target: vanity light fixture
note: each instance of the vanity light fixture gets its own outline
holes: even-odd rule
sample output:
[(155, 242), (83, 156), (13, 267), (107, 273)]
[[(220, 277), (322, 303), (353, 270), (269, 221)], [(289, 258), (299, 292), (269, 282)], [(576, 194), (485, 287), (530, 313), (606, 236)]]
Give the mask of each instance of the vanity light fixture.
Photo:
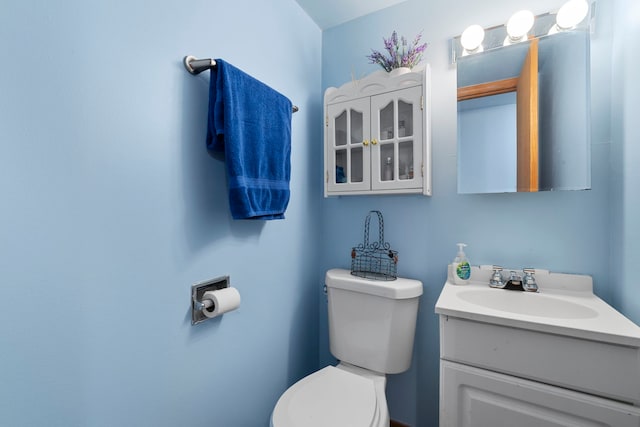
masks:
[(451, 45), (451, 55), (452, 63), (455, 63), (458, 58), (528, 41), (533, 38), (540, 38), (560, 32), (571, 31), (590, 31), (592, 23), (596, 13), (596, 0), (563, 0), (566, 2), (557, 11), (542, 13), (534, 16), (532, 12), (527, 10), (521, 10), (512, 15), (506, 24), (489, 27), (482, 27), (478, 25), (472, 25), (466, 28), (462, 34), (453, 38)]
[(556, 23), (549, 31), (549, 35), (562, 31), (570, 30), (574, 28), (585, 19), (589, 11), (589, 5), (587, 0), (568, 0), (559, 10), (556, 16)]
[(527, 10), (521, 10), (512, 15), (508, 21), (506, 27), (508, 34), (503, 43), (505, 46), (516, 43), (522, 42), (528, 40), (527, 36), (534, 24), (535, 18), (532, 12)]
[(479, 25), (475, 24), (470, 26), (465, 29), (461, 36), (460, 42), (464, 49), (462, 54), (463, 56), (467, 55), (471, 53), (475, 53), (482, 52), (483, 48), (482, 43), (484, 39), (485, 33), (484, 29)]

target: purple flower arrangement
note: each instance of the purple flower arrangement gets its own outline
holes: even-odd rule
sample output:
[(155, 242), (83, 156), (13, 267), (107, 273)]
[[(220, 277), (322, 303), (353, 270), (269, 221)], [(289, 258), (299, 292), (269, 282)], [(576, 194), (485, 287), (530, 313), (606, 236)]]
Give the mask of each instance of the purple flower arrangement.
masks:
[(419, 44), (422, 35), (422, 31), (416, 36), (411, 45), (408, 45), (407, 39), (403, 36), (398, 40), (397, 32), (393, 31), (392, 36), (388, 39), (383, 38), (384, 45), (387, 55), (378, 51), (372, 49), (372, 54), (367, 56), (371, 64), (378, 64), (388, 72), (394, 69), (402, 67), (407, 67), (412, 68), (420, 62), (423, 53), (427, 47), (427, 43)]

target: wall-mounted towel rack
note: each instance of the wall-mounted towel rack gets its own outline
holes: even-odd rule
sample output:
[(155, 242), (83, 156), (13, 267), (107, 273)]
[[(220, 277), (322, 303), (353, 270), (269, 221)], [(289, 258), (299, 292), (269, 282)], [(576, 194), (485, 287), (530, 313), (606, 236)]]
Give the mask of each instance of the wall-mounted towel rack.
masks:
[[(188, 72), (193, 75), (196, 75), (206, 70), (216, 67), (216, 62), (213, 58), (202, 59), (198, 59), (193, 56), (189, 55), (184, 57), (184, 65)], [(293, 108), (293, 113), (299, 111), (298, 107), (294, 105)]]

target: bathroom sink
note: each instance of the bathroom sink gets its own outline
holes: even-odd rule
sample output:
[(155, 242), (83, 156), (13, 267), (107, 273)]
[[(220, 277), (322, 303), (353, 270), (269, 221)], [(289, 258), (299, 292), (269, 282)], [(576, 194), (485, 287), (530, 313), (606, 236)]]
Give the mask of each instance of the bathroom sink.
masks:
[(515, 314), (520, 314), (531, 316), (564, 319), (584, 319), (597, 317), (598, 313), (593, 309), (584, 305), (541, 293), (535, 293), (516, 291), (508, 291), (492, 289), (466, 289), (458, 293), (458, 297), (462, 300), (467, 302), (494, 310), (503, 311)]
[(488, 284), (492, 272), (491, 268), (472, 266), (470, 283), (465, 285), (455, 285), (447, 281), (436, 304), (435, 313), (471, 320), (580, 338), (631, 346), (640, 347), (640, 334), (639, 327), (594, 294), (591, 276), (556, 273), (537, 269), (535, 275), (539, 293), (490, 288)]

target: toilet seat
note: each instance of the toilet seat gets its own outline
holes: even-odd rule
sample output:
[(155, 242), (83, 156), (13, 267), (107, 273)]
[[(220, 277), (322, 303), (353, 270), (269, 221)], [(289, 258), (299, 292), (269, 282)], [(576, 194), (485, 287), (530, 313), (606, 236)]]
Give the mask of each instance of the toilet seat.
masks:
[(279, 399), (272, 416), (272, 427), (320, 427), (335, 426), (374, 427), (378, 424), (380, 417), (374, 381), (370, 379), (332, 366), (328, 366), (302, 379), (289, 388)]

